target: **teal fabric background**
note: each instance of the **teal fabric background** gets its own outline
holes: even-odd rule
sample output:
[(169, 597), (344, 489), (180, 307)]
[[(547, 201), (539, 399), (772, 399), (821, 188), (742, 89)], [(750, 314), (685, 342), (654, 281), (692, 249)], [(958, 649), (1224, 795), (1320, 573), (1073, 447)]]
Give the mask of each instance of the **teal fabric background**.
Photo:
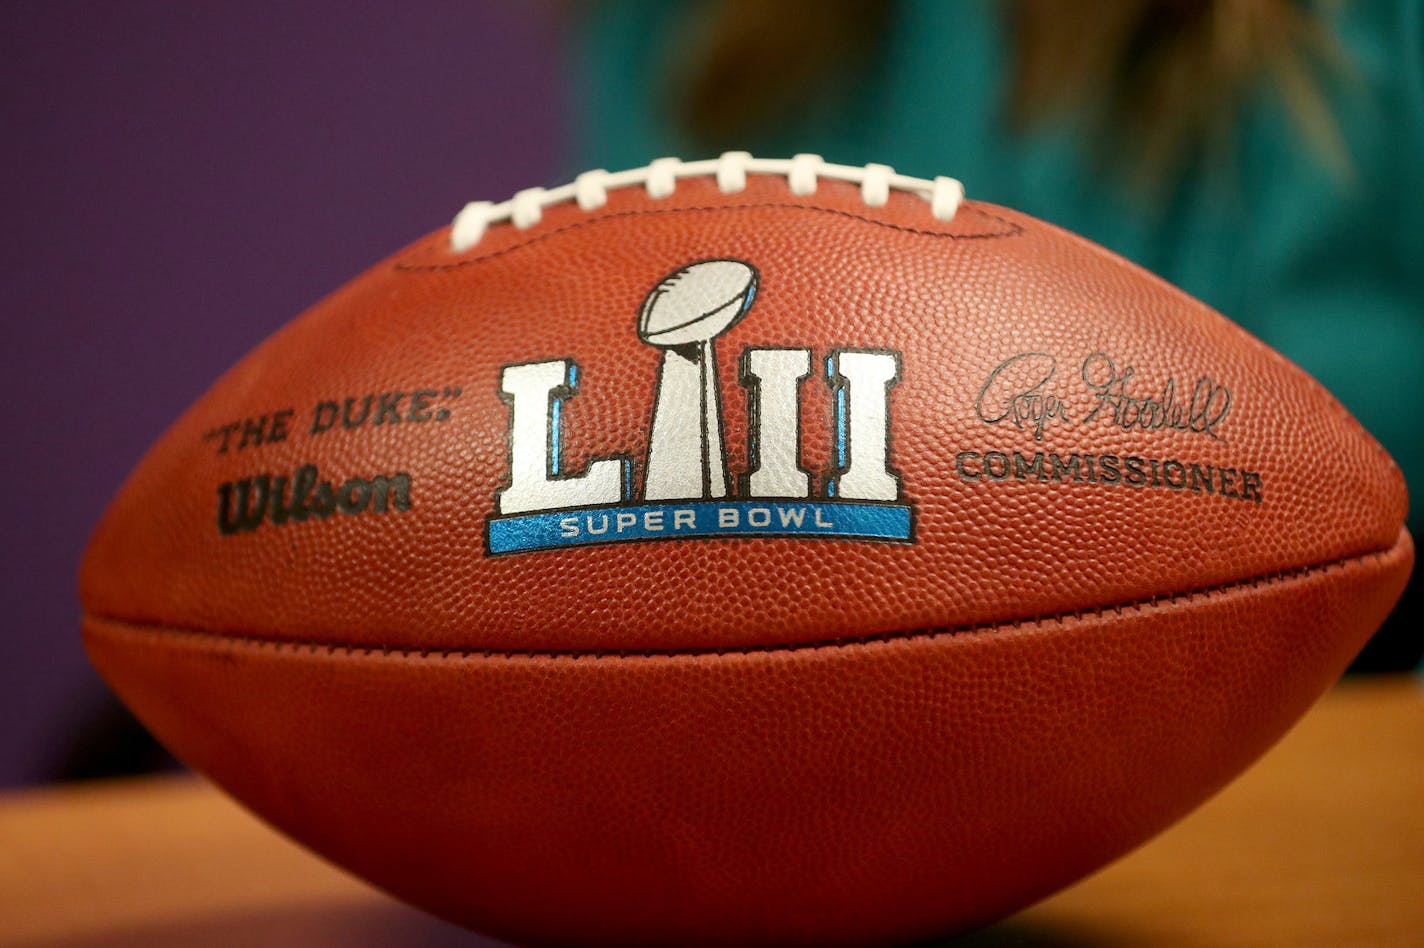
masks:
[[(1203, 299), (1288, 355), (1336, 393), (1398, 460), (1413, 488), (1411, 523), (1418, 532), (1424, 475), (1419, 399), (1424, 389), (1424, 7), (1418, 0), (1375, 0), (1342, 5), (1331, 19), (1354, 72), (1328, 88), (1351, 159), (1349, 174), (1335, 174), (1299, 133), (1281, 100), (1264, 89), (1239, 118), (1233, 162), (1190, 172), (1155, 203), (1135, 194), (1102, 165), (1082, 130), (1068, 121), (1016, 137), (1000, 120), (1005, 81), (1005, 36), (993, 2), (901, 2), (878, 61), (847, 69), (846, 80), (823, 89), (774, 135), (724, 145), (771, 157), (809, 151), (839, 163), (885, 162), (912, 176), (958, 176), (971, 197), (1012, 206), (1097, 240)], [(706, 148), (692, 150), (670, 119), (670, 83), (696, 21), (686, 5), (616, 0), (595, 5), (576, 30), (577, 148), (580, 167), (633, 168), (659, 156), (706, 157)]]

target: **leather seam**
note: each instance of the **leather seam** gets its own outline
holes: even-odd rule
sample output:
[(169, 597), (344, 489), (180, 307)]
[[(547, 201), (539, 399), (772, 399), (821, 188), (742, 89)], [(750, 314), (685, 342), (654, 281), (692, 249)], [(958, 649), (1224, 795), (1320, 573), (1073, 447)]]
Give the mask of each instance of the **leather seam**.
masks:
[(394, 647), (308, 640), (282, 640), (187, 627), (171, 626), (84, 611), (86, 617), (121, 626), (146, 635), (204, 640), (234, 648), (267, 649), (315, 654), (430, 659), (472, 658), (610, 660), (691, 657), (717, 658), (729, 656), (851, 649), (880, 644), (1013, 631), (1077, 621), (1123, 617), (1126, 613), (1146, 611), (1196, 599), (1212, 600), (1234, 592), (1308, 578), (1382, 559), (1401, 546), (1399, 540), (1392, 546), (1313, 565), (1160, 596), (1152, 596), (1093, 608), (968, 625), (910, 629), (804, 643), (788, 643), (696, 649), (513, 650), (449, 647)]
[(996, 221), (1004, 226), (1006, 230), (983, 233), (957, 234), (946, 231), (927, 230), (888, 222), (837, 208), (787, 202), (752, 203), (716, 205), (700, 205), (671, 208), (646, 208), (608, 213), (583, 219), (533, 236), (519, 243), (470, 258), (435, 264), (396, 263), (392, 266), (397, 272), (414, 273), (451, 271), (494, 259), (571, 231), (609, 221), (641, 216), (734, 210), (782, 209), (811, 211), (850, 219), (914, 235), (959, 240), (1002, 238), (1018, 236), (1023, 232), (1023, 226), (976, 207), (966, 207), (962, 210)]

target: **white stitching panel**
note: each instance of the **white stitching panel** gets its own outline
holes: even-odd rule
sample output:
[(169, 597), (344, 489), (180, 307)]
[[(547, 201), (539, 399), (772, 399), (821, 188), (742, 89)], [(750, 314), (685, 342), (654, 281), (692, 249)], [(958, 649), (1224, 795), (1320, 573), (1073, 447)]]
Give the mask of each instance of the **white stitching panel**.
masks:
[(455, 218), (450, 233), (451, 252), (462, 253), (477, 245), (490, 225), (507, 222), (522, 230), (539, 223), (544, 208), (573, 200), (583, 211), (595, 210), (606, 203), (608, 190), (642, 185), (654, 200), (673, 194), (680, 178), (714, 176), (720, 191), (731, 194), (745, 189), (748, 173), (784, 176), (792, 193), (802, 196), (816, 192), (818, 179), (824, 178), (858, 184), (866, 205), (883, 206), (894, 189), (924, 197), (934, 218), (944, 221), (952, 220), (965, 196), (961, 183), (954, 178), (936, 177), (933, 181), (896, 174), (890, 166), (874, 163), (861, 167), (830, 164), (813, 154), (799, 154), (791, 159), (758, 159), (745, 152), (729, 152), (716, 159), (687, 162), (674, 158), (659, 158), (646, 167), (611, 174), (600, 169), (581, 173), (573, 183), (548, 190), (529, 188), (502, 203), (482, 201), (468, 203)]

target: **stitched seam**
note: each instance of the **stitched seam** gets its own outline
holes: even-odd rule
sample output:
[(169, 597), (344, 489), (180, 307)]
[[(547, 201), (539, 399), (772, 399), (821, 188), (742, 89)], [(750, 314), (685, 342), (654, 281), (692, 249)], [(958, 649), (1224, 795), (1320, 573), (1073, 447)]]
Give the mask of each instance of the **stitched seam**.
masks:
[(1314, 565), (1161, 596), (1154, 596), (1088, 609), (962, 626), (900, 630), (864, 636), (794, 644), (776, 644), (700, 649), (515, 650), (425, 647), (392, 647), (331, 642), (278, 640), (206, 630), (154, 624), (85, 611), (86, 616), (149, 635), (202, 640), (231, 647), (267, 649), (315, 654), (431, 659), (470, 658), (563, 658), (589, 660), (606, 660), (724, 656), (852, 649), (878, 644), (1007, 631), (1098, 618), (1121, 617), (1128, 612), (1141, 612), (1195, 599), (1210, 600), (1233, 592), (1303, 579), (1360, 565), (1369, 560), (1380, 560), (1400, 546), (1398, 540), (1393, 546)]
[(533, 236), (522, 242), (472, 258), (437, 264), (422, 264), (394, 263), (394, 269), (399, 272), (440, 272), (454, 270), (491, 260), (571, 231), (609, 221), (641, 216), (734, 210), (785, 209), (808, 211), (841, 217), (915, 235), (956, 240), (1001, 238), (1018, 236), (1024, 231), (1021, 225), (974, 207), (965, 207), (962, 211), (971, 212), (998, 222), (1004, 226), (1006, 230), (979, 234), (960, 234), (922, 229), (891, 223), (840, 209), (788, 202), (766, 202), (722, 205), (703, 205), (675, 208), (649, 208), (615, 212), (583, 219)]

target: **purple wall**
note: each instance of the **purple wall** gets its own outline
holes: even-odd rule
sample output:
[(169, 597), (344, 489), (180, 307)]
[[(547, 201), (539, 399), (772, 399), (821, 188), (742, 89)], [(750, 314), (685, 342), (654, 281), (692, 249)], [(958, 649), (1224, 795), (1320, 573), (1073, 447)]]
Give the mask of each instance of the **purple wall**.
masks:
[(557, 37), (544, 5), (465, 0), (379, 6), (316, 0), (260, 6), (229, 1), (200, 3), (56, 3), (9, 5), (0, 37), (0, 125), (4, 139), (4, 341), (0, 361), (6, 403), (3, 606), (0, 634), (0, 786), (39, 780), (62, 753), (67, 734), (103, 692), (79, 645), (74, 573), (86, 535), (124, 476), (158, 434), (214, 377), (265, 335), (369, 264), (450, 218), (468, 198), (503, 198), (524, 185), (557, 183), (565, 122), (559, 86)]

